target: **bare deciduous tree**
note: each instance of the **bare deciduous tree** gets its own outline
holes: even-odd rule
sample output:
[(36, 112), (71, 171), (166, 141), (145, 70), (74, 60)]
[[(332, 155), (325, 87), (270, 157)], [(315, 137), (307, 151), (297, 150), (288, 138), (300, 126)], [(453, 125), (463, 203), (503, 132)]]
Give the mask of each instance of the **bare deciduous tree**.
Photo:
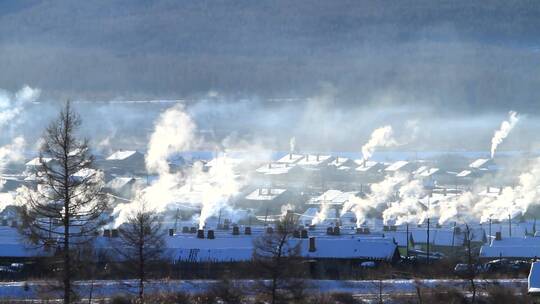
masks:
[(164, 234), (159, 216), (155, 212), (146, 209), (146, 205), (143, 200), (139, 198), (140, 204), (140, 208), (129, 216), (126, 222), (120, 227), (118, 241), (114, 243), (115, 250), (123, 259), (124, 265), (130, 266), (128, 270), (134, 271), (138, 279), (139, 285), (139, 292), (138, 296), (140, 303), (144, 303), (144, 284), (147, 278), (147, 268), (150, 263), (161, 260), (165, 245)]
[(471, 299), (471, 303), (475, 303), (476, 299), (476, 294), (477, 288), (475, 283), (475, 279), (477, 274), (477, 264), (475, 263), (472, 249), (471, 244), (471, 240), (473, 237), (473, 235), (468, 224), (465, 224), (465, 243), (467, 254), (467, 278), (470, 283), (472, 295)]
[(93, 158), (89, 151), (88, 140), (81, 140), (76, 137), (76, 133), (81, 124), (81, 120), (68, 101), (56, 120), (52, 121), (45, 131), (40, 149), (39, 164), (34, 172), (37, 184), (34, 188), (22, 188), (19, 199), (23, 201), (22, 215), (24, 222), (23, 230), (34, 243), (48, 246), (58, 244), (58, 250), (61, 255), (63, 293), (64, 303), (70, 303), (74, 295), (71, 283), (73, 279), (74, 269), (74, 255), (79, 245), (89, 242), (95, 234), (101, 223), (100, 217), (107, 205), (101, 191), (103, 184), (103, 173), (92, 168)]
[(263, 281), (259, 284), (261, 293), (269, 297), (272, 304), (281, 303), (289, 303), (296, 302), (304, 296), (305, 286), (305, 281), (302, 277), (301, 258), (301, 243), (292, 240), (294, 231), (297, 227), (297, 222), (292, 213), (288, 213), (282, 220), (277, 223), (275, 231), (266, 234), (254, 240), (254, 251), (253, 256), (255, 264), (258, 266), (264, 276), (270, 279), (269, 284)]

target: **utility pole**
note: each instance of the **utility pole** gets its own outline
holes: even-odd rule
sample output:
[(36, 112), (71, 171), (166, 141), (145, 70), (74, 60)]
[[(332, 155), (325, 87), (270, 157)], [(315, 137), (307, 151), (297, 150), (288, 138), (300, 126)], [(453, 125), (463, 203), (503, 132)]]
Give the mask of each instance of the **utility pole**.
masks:
[(429, 264), (430, 260), (430, 227), (430, 219), (428, 216), (427, 221), (427, 264)]
[(409, 223), (407, 223), (406, 226), (406, 255), (408, 259), (409, 257)]
[(511, 226), (511, 216), (510, 214), (508, 215), (509, 221), (509, 237), (513, 236), (512, 235)]
[(452, 241), (452, 252), (454, 253), (455, 236), (456, 230), (456, 223), (455, 221), (453, 226)]
[(493, 219), (489, 218), (489, 236), (491, 240), (492, 232), (492, 220)]
[(428, 207), (427, 228), (427, 263), (429, 266), (430, 258), (430, 222), (430, 218), (429, 214), (430, 208), (430, 199), (428, 196)]

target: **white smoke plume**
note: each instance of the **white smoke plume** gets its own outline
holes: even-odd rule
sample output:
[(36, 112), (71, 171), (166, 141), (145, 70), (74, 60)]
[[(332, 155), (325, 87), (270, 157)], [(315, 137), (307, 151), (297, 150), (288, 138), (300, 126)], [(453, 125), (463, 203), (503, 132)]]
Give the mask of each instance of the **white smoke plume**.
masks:
[(391, 147), (397, 145), (397, 141), (393, 138), (393, 130), (391, 126), (387, 125), (376, 129), (372, 132), (371, 136), (368, 142), (362, 146), (362, 154), (363, 160), (369, 160), (372, 156), (376, 148), (381, 147)]
[(371, 185), (370, 189), (370, 193), (363, 197), (352, 196), (343, 206), (341, 215), (342, 215), (351, 210), (355, 215), (357, 222), (357, 226), (359, 226), (365, 222), (370, 211), (377, 210), (381, 212), (386, 209), (390, 201), (393, 201), (392, 197), (395, 195), (398, 189), (398, 185), (407, 179), (407, 175), (398, 173), (396, 174), (387, 176), (383, 181)]
[[(150, 172), (156, 172), (159, 176), (157, 180), (148, 187), (140, 190), (140, 197), (148, 203), (149, 207), (157, 212), (161, 212), (171, 208), (175, 209), (186, 205), (202, 209), (199, 218), (199, 227), (203, 228), (208, 218), (217, 214), (222, 208), (229, 209), (228, 204), (231, 198), (240, 192), (240, 188), (244, 185), (244, 181), (235, 171), (236, 161), (224, 154), (215, 158), (207, 170), (201, 162), (197, 162), (190, 168), (180, 172), (173, 173), (169, 171), (168, 158), (174, 154), (182, 152), (189, 148), (195, 148), (199, 144), (196, 135), (196, 126), (192, 119), (184, 110), (183, 105), (175, 105), (160, 116), (156, 123), (154, 132), (151, 136), (146, 162), (147, 168)], [(136, 206), (131, 203), (117, 205), (113, 213), (117, 216), (115, 226), (122, 224), (130, 213)]]
[(162, 114), (155, 126), (155, 130), (151, 136), (146, 161), (147, 170), (152, 173), (158, 173), (162, 174), (169, 171), (168, 159), (171, 155), (188, 149), (194, 145), (194, 139), (195, 124), (189, 115), (185, 112), (182, 104), (178, 104), (170, 108)]
[(324, 201), (320, 207), (320, 210), (317, 212), (315, 216), (312, 220), (311, 224), (313, 225), (317, 225), (321, 223), (325, 220), (327, 219), (329, 213), (330, 205), (328, 202)]
[(384, 223), (387, 224), (393, 222), (396, 226), (405, 223), (421, 223), (428, 214), (430, 210), (426, 210), (426, 206), (419, 201), (422, 197), (424, 193), (422, 182), (418, 180), (411, 180), (400, 187), (395, 201), (390, 203), (389, 207), (384, 210), (382, 214)]
[(508, 186), (503, 188), (499, 195), (482, 197), (475, 203), (472, 211), (482, 223), (490, 219), (499, 220), (503, 220), (510, 216), (513, 218), (522, 215), (528, 210), (531, 205), (540, 203), (540, 159), (536, 159), (531, 164), (528, 170), (520, 174), (517, 185), (514, 187)]
[(491, 158), (493, 158), (495, 154), (497, 148), (499, 144), (501, 144), (503, 140), (507, 137), (510, 132), (515, 126), (519, 120), (518, 114), (514, 111), (510, 111), (508, 120), (502, 122), (500, 127), (499, 130), (495, 131), (491, 141)]
[(290, 153), (295, 153), (296, 151), (296, 139), (295, 137), (291, 137), (290, 139), (289, 146)]
[(24, 157), (23, 153), (26, 145), (25, 141), (23, 137), (19, 136), (19, 137), (14, 138), (10, 144), (0, 147), (0, 170), (3, 170), (4, 167), (10, 163), (23, 161)]
[(29, 103), (34, 102), (38, 99), (41, 93), (40, 89), (34, 89), (26, 85), (14, 94), (0, 89), (0, 127), (3, 127), (12, 122), (19, 117), (24, 109), (25, 105)]

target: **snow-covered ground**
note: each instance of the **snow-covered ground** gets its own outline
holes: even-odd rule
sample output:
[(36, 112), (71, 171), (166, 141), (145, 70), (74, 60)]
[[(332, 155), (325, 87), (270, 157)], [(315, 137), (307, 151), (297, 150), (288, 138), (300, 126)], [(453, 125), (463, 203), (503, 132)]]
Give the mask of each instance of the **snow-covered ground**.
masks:
[[(437, 280), (408, 280), (364, 280), (360, 281), (344, 280), (310, 280), (312, 291), (324, 293), (333, 292), (345, 292), (359, 295), (378, 294), (382, 283), (382, 292), (386, 294), (404, 294), (415, 293), (417, 286), (424, 288), (436, 288), (440, 286), (466, 289), (469, 285), (468, 281), (451, 279)], [(83, 298), (96, 298), (109, 297), (119, 294), (135, 294), (137, 289), (137, 281), (133, 280), (116, 281), (108, 280), (100, 281), (80, 281), (75, 283), (78, 294)], [(51, 287), (48, 282), (36, 281), (30, 282), (0, 282), (0, 299), (38, 299), (46, 297), (56, 298), (60, 295), (50, 293)], [(209, 289), (217, 281), (209, 280), (167, 280), (163, 281), (149, 281), (145, 286), (146, 293), (165, 292), (177, 292), (200, 293)], [(500, 285), (511, 288), (520, 289), (527, 286), (527, 279), (499, 279), (495, 280), (477, 280), (476, 284), (480, 288), (490, 285)], [(245, 290), (253, 290), (254, 280), (239, 280), (235, 283), (243, 285)]]

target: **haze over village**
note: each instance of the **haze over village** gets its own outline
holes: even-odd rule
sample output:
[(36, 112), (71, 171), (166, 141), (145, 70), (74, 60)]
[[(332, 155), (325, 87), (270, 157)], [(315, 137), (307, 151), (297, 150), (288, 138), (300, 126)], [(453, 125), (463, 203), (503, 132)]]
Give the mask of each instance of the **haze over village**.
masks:
[(115, 1), (108, 3), (24, 0), (0, 3), (0, 194), (0, 301), (88, 303), (536, 303), (540, 294), (540, 226), (540, 150), (538, 114), (538, 4), (513, 1), (478, 4), (413, 1), (391, 3), (302, 1), (227, 2)]

